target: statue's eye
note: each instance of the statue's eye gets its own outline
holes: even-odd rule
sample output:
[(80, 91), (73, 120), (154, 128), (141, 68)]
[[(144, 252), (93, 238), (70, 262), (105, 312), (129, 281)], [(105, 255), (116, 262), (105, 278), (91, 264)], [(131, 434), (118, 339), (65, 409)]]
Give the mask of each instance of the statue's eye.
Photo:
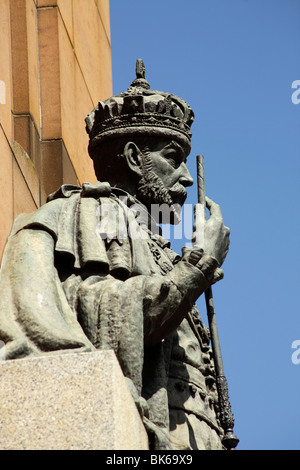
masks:
[(180, 164), (177, 152), (175, 151), (167, 151), (164, 155), (168, 162), (172, 167), (176, 169), (178, 168)]
[(179, 166), (177, 161), (176, 160), (172, 158), (168, 158), (168, 161), (171, 166), (176, 169)]

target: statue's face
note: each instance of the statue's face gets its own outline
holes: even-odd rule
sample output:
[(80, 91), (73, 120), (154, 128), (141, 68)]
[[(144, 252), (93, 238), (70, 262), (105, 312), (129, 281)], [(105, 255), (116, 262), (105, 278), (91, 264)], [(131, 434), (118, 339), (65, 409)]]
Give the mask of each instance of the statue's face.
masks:
[(159, 204), (157, 205), (167, 204), (172, 210), (173, 216), (170, 220), (163, 223), (179, 223), (181, 208), (185, 201), (187, 194), (185, 188), (193, 184), (193, 180), (186, 166), (186, 155), (182, 147), (174, 140), (168, 139), (166, 140), (158, 140), (150, 146), (151, 150), (144, 152), (144, 173), (139, 183), (138, 192), (139, 199), (150, 209), (152, 204)]
[(183, 149), (176, 141), (170, 140), (160, 141), (157, 145), (150, 153), (152, 164), (152, 169), (153, 171), (161, 181), (171, 197), (173, 204), (178, 204), (182, 206), (186, 199), (187, 194), (185, 188), (189, 186), (193, 185), (193, 180), (186, 165), (186, 158), (187, 158)]

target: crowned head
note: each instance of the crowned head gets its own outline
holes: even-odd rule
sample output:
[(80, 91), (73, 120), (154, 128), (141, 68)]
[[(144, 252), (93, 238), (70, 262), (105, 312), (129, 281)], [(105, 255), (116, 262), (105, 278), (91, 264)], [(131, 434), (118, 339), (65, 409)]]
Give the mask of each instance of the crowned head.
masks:
[[(178, 200), (182, 204), (186, 196), (184, 187), (192, 184), (192, 180), (185, 166), (185, 161), (191, 149), (191, 125), (194, 119), (194, 112), (185, 101), (172, 94), (151, 89), (149, 84), (145, 77), (145, 69), (143, 61), (139, 59), (136, 64), (136, 78), (125, 92), (98, 103), (96, 107), (86, 118), (86, 130), (89, 136), (89, 144), (88, 149), (90, 156), (93, 160), (97, 178), (102, 181), (106, 180), (113, 186), (121, 187), (139, 198), (148, 205), (152, 203), (161, 203), (165, 202), (170, 205)], [(172, 165), (173, 169), (165, 166), (165, 161)]]
[(102, 143), (111, 139), (143, 136), (171, 138), (179, 142), (188, 154), (191, 148), (191, 125), (194, 119), (194, 112), (185, 101), (172, 94), (155, 90), (151, 90), (148, 82), (145, 78), (145, 68), (142, 60), (138, 58), (136, 66), (136, 78), (125, 92), (98, 103), (96, 107), (86, 118), (86, 130), (89, 135), (89, 153), (92, 159), (97, 153), (97, 147)]

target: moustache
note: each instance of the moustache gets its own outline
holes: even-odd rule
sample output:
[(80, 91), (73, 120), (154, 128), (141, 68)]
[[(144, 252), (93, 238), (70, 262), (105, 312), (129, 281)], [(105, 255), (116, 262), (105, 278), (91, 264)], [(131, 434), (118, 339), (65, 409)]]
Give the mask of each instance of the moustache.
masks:
[(180, 205), (183, 205), (187, 197), (187, 192), (183, 186), (179, 183), (176, 183), (168, 192), (172, 199), (179, 200)]

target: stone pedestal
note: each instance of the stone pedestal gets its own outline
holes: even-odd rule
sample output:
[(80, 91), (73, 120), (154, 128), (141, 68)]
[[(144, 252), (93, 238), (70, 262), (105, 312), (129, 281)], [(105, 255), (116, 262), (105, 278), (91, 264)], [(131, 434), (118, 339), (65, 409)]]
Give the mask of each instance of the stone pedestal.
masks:
[(141, 450), (148, 449), (147, 435), (116, 357), (112, 351), (100, 351), (91, 353), (62, 354), (0, 362), (0, 450)]

